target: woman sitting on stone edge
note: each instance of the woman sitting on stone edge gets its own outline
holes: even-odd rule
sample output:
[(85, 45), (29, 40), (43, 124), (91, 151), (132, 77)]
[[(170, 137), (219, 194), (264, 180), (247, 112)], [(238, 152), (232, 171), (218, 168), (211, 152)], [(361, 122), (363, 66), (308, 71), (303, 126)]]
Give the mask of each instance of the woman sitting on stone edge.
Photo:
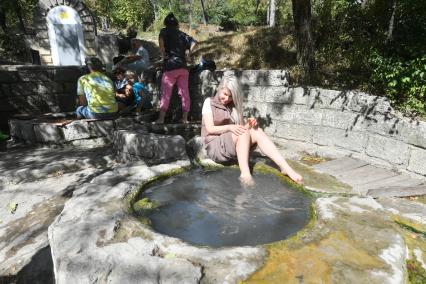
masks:
[(241, 173), (240, 178), (241, 182), (246, 185), (255, 185), (249, 167), (249, 157), (250, 149), (253, 145), (257, 144), (261, 151), (278, 165), (282, 173), (289, 176), (295, 183), (303, 184), (303, 178), (289, 166), (274, 144), (258, 125), (256, 119), (252, 118), (245, 122), (243, 116), (243, 100), (238, 80), (233, 74), (225, 74), (214, 97), (205, 99), (202, 110), (202, 134), (203, 142), (209, 157), (216, 162), (228, 162), (237, 159)]

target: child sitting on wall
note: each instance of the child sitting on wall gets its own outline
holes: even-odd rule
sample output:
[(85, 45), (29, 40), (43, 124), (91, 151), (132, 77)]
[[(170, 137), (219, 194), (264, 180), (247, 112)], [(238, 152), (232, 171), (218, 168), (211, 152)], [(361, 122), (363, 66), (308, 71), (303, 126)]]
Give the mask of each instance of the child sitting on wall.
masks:
[(141, 77), (141, 83), (138, 79), (135, 72), (129, 70), (127, 71), (126, 72), (126, 77), (129, 83), (133, 84), (133, 91), (135, 99), (135, 103), (137, 107), (135, 111), (140, 112), (142, 108), (143, 109), (148, 109), (152, 108), (152, 104), (151, 101), (152, 99), (150, 93), (146, 87), (145, 82), (146, 75), (143, 71)]

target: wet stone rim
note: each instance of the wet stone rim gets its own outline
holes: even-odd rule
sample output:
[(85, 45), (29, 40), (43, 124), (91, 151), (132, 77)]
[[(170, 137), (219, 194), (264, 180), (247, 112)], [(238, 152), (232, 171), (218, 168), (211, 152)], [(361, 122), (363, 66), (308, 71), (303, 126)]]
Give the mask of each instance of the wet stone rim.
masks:
[[(191, 171), (203, 179), (207, 178), (204, 174), (209, 173), (215, 175), (215, 172), (228, 168), (231, 170), (228, 178), (233, 179), (236, 171), (236, 166), (227, 167), (206, 165), (198, 172), (194, 168), (188, 167), (162, 174), (144, 183), (135, 191), (128, 195), (127, 202), (127, 207), (130, 213), (142, 223), (154, 231), (167, 236), (175, 237), (196, 246), (206, 246), (211, 248), (265, 245), (290, 238), (311, 225), (314, 215), (314, 195), (302, 186), (296, 184), (277, 170), (261, 162), (257, 162), (252, 170), (261, 176), (255, 176), (263, 179), (272, 175), (276, 177), (269, 186), (257, 188), (247, 188), (229, 193), (230, 199), (236, 202), (238, 198), (242, 199), (243, 205), (237, 206), (235, 214), (243, 216), (232, 220), (221, 214), (222, 210), (229, 211), (234, 208), (220, 208), (222, 203), (229, 201), (225, 190), (211, 188), (214, 195), (222, 195), (212, 201), (205, 201), (204, 198), (210, 199), (208, 192), (201, 189), (201, 199), (197, 199), (198, 190), (188, 192), (195, 200), (190, 200), (192, 209), (188, 209), (187, 200), (188, 196), (182, 192), (184, 201), (174, 196), (163, 204), (157, 204), (155, 196), (152, 201), (146, 195), (156, 195), (156, 185), (161, 187), (165, 180), (173, 177), (186, 180), (191, 179), (193, 175), (176, 177)], [(173, 212), (181, 216), (186, 216), (192, 220), (188, 223), (183, 222), (185, 218), (175, 218), (182, 228), (171, 229), (174, 225), (169, 223), (170, 217), (175, 216)], [(175, 203), (181, 203), (167, 213), (156, 211), (165, 204)], [(237, 232), (221, 231), (222, 229), (237, 226)], [(288, 196), (286, 200), (278, 196), (282, 193), (274, 190), (283, 187), (283, 197)], [(252, 200), (259, 197), (259, 192), (264, 198), (258, 202)], [(155, 214), (168, 214), (168, 217), (159, 217), (154, 217)], [(197, 186), (190, 181), (188, 185), (184, 182), (183, 186)], [(219, 188), (225, 188), (226, 185), (219, 185)], [(273, 189), (264, 190), (272, 185)], [(150, 193), (145, 192), (154, 187)], [(283, 229), (270, 230), (274, 228), (281, 228)], [(178, 189), (175, 194), (179, 194)], [(223, 196), (227, 200), (222, 200)], [(188, 230), (193, 232), (188, 234)], [(195, 234), (200, 236), (191, 236)], [(175, 210), (179, 210), (178, 214)]]

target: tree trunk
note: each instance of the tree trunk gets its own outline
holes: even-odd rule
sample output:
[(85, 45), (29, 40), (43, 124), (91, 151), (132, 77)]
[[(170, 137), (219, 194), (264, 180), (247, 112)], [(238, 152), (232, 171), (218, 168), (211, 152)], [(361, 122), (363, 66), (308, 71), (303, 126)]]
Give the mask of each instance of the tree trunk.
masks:
[(391, 41), (393, 37), (393, 33), (395, 21), (396, 8), (397, 4), (397, 0), (395, 0), (393, 1), (392, 10), (392, 14), (389, 23), (387, 35), (386, 41), (389, 42)]
[(4, 10), (0, 2), (0, 26), (3, 30), (5, 34), (7, 34), (6, 19)]
[(192, 25), (192, 0), (188, 0), (189, 6), (189, 32), (191, 31)]
[(14, 2), (14, 6), (15, 12), (18, 18), (20, 30), (24, 33), (26, 33), (25, 25), (23, 21), (22, 14), (22, 10), (19, 2), (15, 1), (17, 2)]
[(276, 0), (270, 0), (269, 3), (268, 12), (269, 17), (268, 22), (269, 27), (273, 27), (275, 26), (276, 10)]
[(258, 13), (258, 10), (261, 0), (256, 0), (256, 4), (255, 15), (259, 14)]
[(205, 9), (204, 0), (200, 0), (201, 4), (203, 17), (203, 21), (205, 25), (208, 23), (208, 17)]
[(310, 0), (292, 0), (293, 17), (295, 29), (297, 52), (297, 59), (299, 66), (303, 69), (305, 78), (311, 75), (314, 65), (314, 44), (311, 29), (311, 4)]
[(157, 19), (158, 17), (158, 9), (157, 0), (150, 0), (150, 1), (152, 5), (154, 14), (154, 18)]

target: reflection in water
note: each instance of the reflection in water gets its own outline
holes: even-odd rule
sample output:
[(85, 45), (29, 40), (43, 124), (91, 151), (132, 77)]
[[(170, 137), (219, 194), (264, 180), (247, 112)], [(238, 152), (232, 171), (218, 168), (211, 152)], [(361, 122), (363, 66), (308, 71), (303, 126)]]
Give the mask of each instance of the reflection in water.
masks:
[(212, 247), (262, 244), (283, 239), (293, 234), (302, 228), (308, 222), (310, 200), (300, 192), (282, 184), (276, 175), (254, 174), (256, 186), (252, 188), (242, 188), (239, 182), (239, 170), (226, 168), (214, 171), (208, 171), (194, 170), (181, 175), (175, 176), (154, 185), (141, 194), (141, 198), (148, 197), (160, 206), (149, 215), (154, 229), (161, 233), (180, 238), (192, 244), (207, 245)]

